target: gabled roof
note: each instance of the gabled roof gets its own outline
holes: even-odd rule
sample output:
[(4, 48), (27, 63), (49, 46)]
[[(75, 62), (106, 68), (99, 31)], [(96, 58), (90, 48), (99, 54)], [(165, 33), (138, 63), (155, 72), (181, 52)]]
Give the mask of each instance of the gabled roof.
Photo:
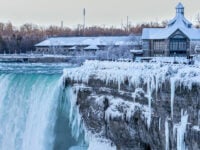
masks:
[(179, 30), (185, 34), (190, 40), (200, 40), (200, 30), (195, 28), (191, 28), (177, 27), (172, 27), (170, 28), (145, 28), (143, 29), (142, 38), (143, 40), (148, 39), (168, 39), (172, 34), (178, 30)]

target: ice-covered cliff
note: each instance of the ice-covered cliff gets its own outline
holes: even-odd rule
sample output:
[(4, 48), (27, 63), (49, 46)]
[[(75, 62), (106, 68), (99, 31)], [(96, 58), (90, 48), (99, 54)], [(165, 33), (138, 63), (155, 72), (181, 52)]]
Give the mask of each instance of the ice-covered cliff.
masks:
[(115, 146), (119, 149), (150, 149), (157, 150), (164, 149), (168, 150), (173, 149), (182, 150), (187, 149), (191, 150), (195, 149), (196, 150), (200, 149), (200, 75), (200, 68), (197, 66), (179, 65), (159, 63), (107, 62), (95, 61), (86, 61), (81, 67), (64, 70), (64, 78), (66, 86), (71, 86), (77, 96), (73, 106), (79, 108), (80, 118), (84, 123), (85, 128), (90, 132), (102, 138), (102, 137), (111, 141), (111, 146)]

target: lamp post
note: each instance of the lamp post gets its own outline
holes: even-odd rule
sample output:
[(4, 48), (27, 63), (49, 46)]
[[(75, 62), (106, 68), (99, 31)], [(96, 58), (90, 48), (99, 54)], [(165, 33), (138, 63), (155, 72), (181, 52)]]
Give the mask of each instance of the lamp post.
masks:
[(174, 63), (176, 63), (176, 52), (174, 52)]

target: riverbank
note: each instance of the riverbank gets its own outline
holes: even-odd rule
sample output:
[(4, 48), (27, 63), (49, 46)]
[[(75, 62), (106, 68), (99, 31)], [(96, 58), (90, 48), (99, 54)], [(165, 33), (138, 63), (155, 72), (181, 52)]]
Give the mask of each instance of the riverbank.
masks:
[(26, 63), (63, 63), (74, 63), (79, 64), (83, 62), (87, 59), (89, 60), (93, 60), (97, 57), (81, 56), (72, 56), (60, 55), (56, 55), (38, 54), (0, 54), (0, 62), (9, 62)]

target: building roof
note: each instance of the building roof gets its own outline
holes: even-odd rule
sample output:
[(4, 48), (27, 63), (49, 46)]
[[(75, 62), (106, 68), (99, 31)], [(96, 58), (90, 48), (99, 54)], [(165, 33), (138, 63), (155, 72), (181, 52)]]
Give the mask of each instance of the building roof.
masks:
[(98, 46), (101, 45), (105, 46), (110, 45), (132, 45), (136, 44), (135, 37), (133, 36), (102, 36), (98, 37), (62, 37), (48, 38), (48, 39), (41, 42), (35, 45), (36, 47), (53, 46), (78, 46), (85, 45), (83, 46), (96, 45)]
[(84, 50), (99, 50), (99, 47), (96, 45), (92, 45), (85, 47)]
[(78, 48), (75, 46), (68, 48), (71, 50), (76, 50)]
[(143, 29), (142, 38), (143, 39), (165, 39), (169, 38), (172, 34), (178, 30), (179, 30), (185, 34), (190, 40), (200, 40), (200, 30), (192, 26), (192, 23), (187, 20), (184, 16), (184, 8), (182, 4), (180, 3), (179, 3), (176, 8), (176, 16), (170, 21), (169, 22), (166, 28), (147, 28)]

